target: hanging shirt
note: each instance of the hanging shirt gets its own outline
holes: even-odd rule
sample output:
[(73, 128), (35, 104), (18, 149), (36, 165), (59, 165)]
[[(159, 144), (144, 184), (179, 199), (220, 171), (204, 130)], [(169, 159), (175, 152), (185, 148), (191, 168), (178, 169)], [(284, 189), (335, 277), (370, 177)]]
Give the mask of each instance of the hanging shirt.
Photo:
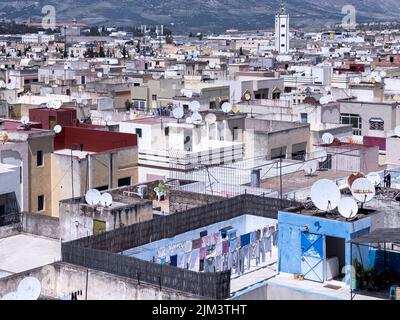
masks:
[(223, 241), (222, 244), (222, 251), (224, 254), (229, 252), (229, 241)]
[(256, 239), (256, 232), (251, 232), (250, 235), (250, 243), (254, 243)]
[(203, 248), (200, 248), (199, 258), (200, 260), (205, 259), (207, 250), (205, 247), (201, 247)]
[(194, 249), (196, 250), (192, 250), (191, 253), (189, 265), (189, 269), (193, 271), (199, 271), (199, 259), (200, 249)]
[(236, 250), (237, 246), (237, 238), (233, 238), (229, 240), (229, 251), (231, 252), (235, 250)]
[(218, 272), (222, 271), (222, 257), (223, 256), (219, 255), (215, 257), (215, 264), (216, 272)]
[(261, 238), (261, 230), (259, 229), (257, 230), (256, 231), (256, 240), (260, 240)]
[(240, 241), (241, 247), (243, 247), (249, 244), (250, 244), (250, 237), (251, 237), (250, 233), (245, 234), (240, 236)]
[(276, 230), (273, 234), (273, 246), (277, 246), (278, 240), (278, 230)]
[(185, 241), (184, 246), (184, 252), (187, 253), (191, 251), (192, 249), (192, 241), (188, 240), (190, 241)]
[(215, 259), (213, 258), (209, 258), (204, 261), (204, 271), (207, 272), (215, 272)]
[(165, 265), (166, 263), (166, 257), (162, 257), (161, 259), (160, 257), (160, 263), (161, 265)]
[(184, 269), (185, 267), (185, 254), (178, 254), (177, 257), (177, 267), (180, 268)]
[(220, 232), (215, 232), (213, 235), (215, 245), (216, 244), (221, 243), (222, 239), (221, 234)]
[(177, 267), (177, 255), (172, 255), (174, 256), (170, 256), (170, 265), (176, 267)]
[(216, 253), (215, 251), (216, 256), (218, 256), (222, 255), (223, 251), (223, 246), (222, 242), (218, 242), (216, 245)]

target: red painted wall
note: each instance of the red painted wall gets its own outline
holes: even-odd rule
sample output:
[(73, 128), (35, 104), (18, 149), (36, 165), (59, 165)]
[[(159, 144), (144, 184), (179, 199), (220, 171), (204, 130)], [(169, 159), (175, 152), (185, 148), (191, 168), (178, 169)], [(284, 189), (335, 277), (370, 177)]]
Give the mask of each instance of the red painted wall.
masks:
[(386, 138), (374, 137), (364, 136), (363, 139), (363, 144), (366, 145), (374, 146), (378, 146), (380, 150), (386, 150)]
[(43, 108), (38, 108), (34, 109), (29, 109), (29, 115), (30, 121), (37, 122), (41, 123), (43, 129), (50, 129), (50, 117), (55, 117), (58, 125), (65, 126), (73, 126), (73, 120), (77, 118), (77, 113), (75, 109), (67, 108), (61, 108), (57, 110), (53, 109)]
[(137, 135), (117, 132), (113, 132), (98, 130), (84, 128), (70, 127), (63, 127), (62, 133), (56, 135), (54, 141), (54, 150), (66, 149), (70, 149), (74, 143), (77, 145), (77, 149), (81, 150), (81, 144), (83, 144), (83, 151), (102, 152), (128, 147), (133, 147), (137, 146)]

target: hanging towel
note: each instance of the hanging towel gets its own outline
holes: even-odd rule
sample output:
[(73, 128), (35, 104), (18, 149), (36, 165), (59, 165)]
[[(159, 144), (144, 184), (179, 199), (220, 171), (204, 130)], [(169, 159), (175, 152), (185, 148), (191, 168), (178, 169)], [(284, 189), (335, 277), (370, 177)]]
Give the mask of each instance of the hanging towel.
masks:
[(218, 242), (216, 245), (216, 249), (215, 252), (216, 256), (218, 256), (222, 255), (223, 251), (223, 246), (222, 242)]
[(174, 255), (170, 256), (170, 265), (176, 267), (177, 267), (177, 255)]
[(166, 257), (162, 257), (161, 259), (160, 257), (160, 263), (161, 265), (165, 265), (166, 263)]
[(192, 250), (201, 248), (202, 246), (202, 238), (197, 239), (193, 240), (192, 241)]
[(240, 236), (240, 241), (241, 247), (243, 247), (249, 244), (250, 244), (250, 233), (245, 234)]
[(223, 241), (222, 244), (222, 251), (224, 254), (229, 252), (229, 241)]
[(178, 254), (177, 257), (177, 267), (180, 268), (184, 269), (185, 267), (185, 254)]
[(213, 235), (215, 245), (216, 244), (217, 244), (221, 242), (222, 240), (221, 233), (219, 232), (215, 232)]
[(237, 238), (233, 238), (229, 240), (229, 251), (231, 252), (235, 250), (236, 250), (237, 246)]
[(207, 250), (205, 247), (201, 247), (203, 248), (200, 248), (199, 258), (200, 260), (205, 259)]

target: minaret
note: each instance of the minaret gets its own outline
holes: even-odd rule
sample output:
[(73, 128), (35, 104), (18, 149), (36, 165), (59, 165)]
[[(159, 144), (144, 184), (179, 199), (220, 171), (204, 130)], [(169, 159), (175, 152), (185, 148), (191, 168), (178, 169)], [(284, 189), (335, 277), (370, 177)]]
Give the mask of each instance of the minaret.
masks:
[(286, 12), (284, 1), (280, 0), (280, 8), (278, 12), (275, 17), (275, 47), (279, 54), (284, 54), (288, 53), (289, 49), (289, 16)]

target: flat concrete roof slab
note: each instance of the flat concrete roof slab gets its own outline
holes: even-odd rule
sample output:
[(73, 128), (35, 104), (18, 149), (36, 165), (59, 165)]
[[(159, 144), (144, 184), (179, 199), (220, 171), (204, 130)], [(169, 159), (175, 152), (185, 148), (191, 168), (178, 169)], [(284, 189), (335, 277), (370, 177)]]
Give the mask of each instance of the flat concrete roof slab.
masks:
[(19, 234), (17, 235), (1, 239), (0, 240), (0, 270), (11, 273), (17, 273), (43, 266), (61, 260), (61, 244), (59, 241), (27, 234)]

